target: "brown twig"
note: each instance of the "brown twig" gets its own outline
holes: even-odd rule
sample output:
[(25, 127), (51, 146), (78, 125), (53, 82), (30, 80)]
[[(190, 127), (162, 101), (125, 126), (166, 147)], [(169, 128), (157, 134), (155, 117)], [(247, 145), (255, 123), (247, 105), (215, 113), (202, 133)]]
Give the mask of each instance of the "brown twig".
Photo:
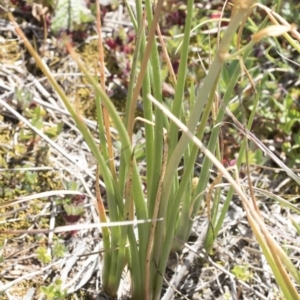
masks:
[[(105, 75), (104, 62), (104, 58), (103, 43), (101, 33), (102, 29), (101, 22), (100, 5), (99, 0), (96, 0), (97, 17), (97, 21), (98, 43), (98, 48), (100, 67), (100, 83), (103, 90), (104, 91), (106, 90), (105, 85), (106, 78)], [(112, 143), (112, 139), (110, 131), (110, 126), (108, 110), (102, 103), (102, 110), (104, 123), (107, 142), (108, 151), (110, 168), (112, 174), (114, 179), (116, 180), (116, 172), (114, 162), (114, 155)]]

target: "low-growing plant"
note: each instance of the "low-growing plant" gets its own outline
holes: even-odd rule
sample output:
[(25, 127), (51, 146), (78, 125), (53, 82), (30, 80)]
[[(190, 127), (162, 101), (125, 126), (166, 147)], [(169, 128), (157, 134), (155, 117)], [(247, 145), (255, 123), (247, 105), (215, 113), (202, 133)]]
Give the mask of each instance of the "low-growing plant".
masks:
[(52, 249), (52, 254), (54, 258), (60, 258), (64, 257), (64, 256), (67, 252), (67, 250), (65, 246), (62, 242), (58, 241), (56, 241), (53, 246)]
[(235, 275), (238, 280), (241, 280), (246, 282), (252, 279), (253, 277), (253, 275), (249, 269), (249, 265), (236, 265), (232, 268), (231, 272)]
[[(84, 215), (85, 211), (84, 207), (83, 206), (85, 198), (85, 196), (83, 195), (76, 195), (71, 197), (57, 198), (55, 202), (60, 205), (61, 205), (64, 211), (63, 214), (63, 219), (69, 224), (77, 223), (82, 216)], [(68, 181), (70, 182), (65, 182), (65, 186), (67, 190), (76, 191), (79, 189), (79, 184), (75, 181)]]
[(75, 38), (83, 39), (86, 35), (86, 30), (88, 25), (96, 19), (92, 12), (91, 8), (92, 4), (81, 0), (46, 0), (39, 3), (29, 0), (10, 0), (10, 6), (26, 13), (31, 13), (33, 17), (45, 27), (46, 33), (48, 28), (50, 29), (52, 33), (58, 36), (63, 32), (66, 32)]
[(67, 253), (67, 249), (63, 243), (59, 240), (56, 240), (51, 248), (51, 255), (50, 255), (45, 247), (41, 246), (36, 249), (36, 256), (39, 261), (44, 264), (47, 264), (54, 260), (58, 258), (65, 257), (63, 256)]
[(52, 259), (50, 254), (47, 253), (47, 249), (44, 247), (38, 247), (36, 251), (36, 256), (39, 261), (44, 264), (46, 264), (50, 263)]
[(66, 299), (67, 294), (65, 289), (64, 291), (61, 286), (62, 285), (62, 281), (60, 279), (56, 279), (51, 285), (47, 286), (43, 286), (40, 288), (41, 292), (45, 295), (47, 299), (52, 300), (62, 300)]

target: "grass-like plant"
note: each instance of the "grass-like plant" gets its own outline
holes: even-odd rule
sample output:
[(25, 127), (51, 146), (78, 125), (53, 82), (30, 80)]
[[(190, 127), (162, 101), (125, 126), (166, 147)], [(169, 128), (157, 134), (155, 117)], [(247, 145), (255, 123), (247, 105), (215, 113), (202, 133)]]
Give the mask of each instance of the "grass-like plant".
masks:
[[(113, 104), (105, 92), (105, 80), (104, 71), (99, 79), (89, 73), (76, 55), (70, 43), (66, 41), (67, 49), (95, 90), (100, 147), (96, 143), (91, 133), (66, 96), (38, 55), (15, 23), (16, 31), (23, 40), (25, 45), (32, 56), (66, 106), (98, 163), (98, 175), (102, 177), (105, 184), (108, 209), (107, 216), (101, 198), (98, 185), (96, 185), (99, 218), (101, 223), (152, 219), (151, 223), (139, 224), (137, 234), (132, 226), (102, 227), (104, 247), (104, 261), (102, 273), (102, 284), (104, 292), (113, 297), (117, 295), (124, 266), (128, 266), (132, 281), (132, 299), (160, 300), (164, 273), (170, 252), (180, 251), (190, 235), (191, 227), (203, 200), (213, 163), (221, 174), (212, 187), (217, 186), (223, 175), (232, 186), (220, 212), (220, 189), (216, 189), (215, 196), (205, 200), (213, 203), (209, 213), (209, 224), (204, 245), (207, 250), (211, 248), (222, 225), (234, 191), (238, 194), (248, 217), (248, 221), (286, 299), (300, 299), (286, 269), (290, 272), (296, 281), (300, 284), (300, 275), (287, 256), (267, 230), (259, 211), (249, 182), (250, 197), (246, 194), (237, 177), (233, 178), (221, 163), (221, 151), (219, 141), (219, 130), (225, 114), (226, 108), (238, 79), (244, 71), (244, 63), (254, 44), (264, 37), (283, 34), (295, 49), (299, 50), (299, 45), (295, 44), (289, 33), (295, 38), (300, 38), (294, 27), (284, 23), (271, 11), (266, 10), (274, 25), (267, 27), (264, 22), (253, 35), (250, 43), (244, 47), (240, 47), (241, 32), (255, 4), (254, 0), (234, 0), (230, 21), (216, 49), (215, 55), (200, 89), (196, 93), (192, 85), (188, 114), (184, 107), (187, 68), (194, 1), (188, 0), (185, 27), (180, 53), (180, 63), (177, 79), (170, 66), (169, 70), (173, 80), (175, 95), (169, 111), (163, 106), (160, 49), (167, 64), (171, 66), (164, 44), (159, 45), (154, 33), (159, 33), (159, 22), (163, 1), (158, 0), (154, 7), (151, 0), (145, 0), (145, 6), (137, 0), (135, 13), (128, 7), (131, 18), (136, 30), (137, 39), (128, 92), (125, 117), (121, 118)], [(134, 112), (139, 94), (143, 100), (143, 117), (145, 128), (146, 192), (143, 191), (143, 177), (139, 171), (133, 144), (133, 133), (135, 118)], [(119, 140), (122, 146), (119, 170), (115, 168), (113, 161), (113, 149), (109, 129), (109, 115), (119, 135)], [(245, 135), (236, 164), (238, 170), (247, 149), (247, 139), (251, 138), (249, 131), (254, 118), (255, 108), (246, 127), (236, 122)], [(226, 91), (221, 102), (217, 92), (225, 62), (229, 64), (230, 75)], [(195, 181), (194, 169), (200, 148), (205, 157), (199, 178)], [(210, 116), (214, 118), (212, 131), (206, 148), (201, 142)], [(99, 58), (103, 72), (104, 63), (102, 41), (99, 36)], [(238, 39), (234, 52), (231, 51), (234, 37)], [(285, 169), (288, 175), (298, 180), (296, 175)], [(98, 13), (98, 28), (100, 32), (100, 18)], [(181, 165), (183, 169), (180, 174), (177, 168)], [(179, 129), (183, 132), (179, 139)], [(258, 95), (254, 107), (258, 102)]]

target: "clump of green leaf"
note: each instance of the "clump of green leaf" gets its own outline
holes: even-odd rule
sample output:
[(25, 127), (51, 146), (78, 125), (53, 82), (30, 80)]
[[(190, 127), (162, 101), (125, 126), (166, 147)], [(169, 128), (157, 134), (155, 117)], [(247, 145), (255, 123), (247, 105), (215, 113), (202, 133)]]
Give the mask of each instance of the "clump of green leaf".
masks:
[(46, 296), (46, 299), (56, 300), (65, 299), (66, 295), (67, 295), (66, 290), (62, 289), (61, 284), (62, 286), (62, 282), (60, 279), (56, 279), (53, 284), (52, 284), (48, 286), (42, 286), (40, 289), (42, 293)]
[[(52, 249), (52, 258), (47, 252), (46, 248), (42, 247), (39, 247), (36, 251), (37, 257), (42, 263), (46, 264), (52, 261), (53, 258), (60, 258), (64, 256), (67, 251), (65, 246), (60, 241), (56, 241), (53, 246)], [(57, 300), (61, 299), (65, 299), (66, 295), (67, 295), (66, 290), (62, 289), (62, 283), (61, 279), (56, 279), (52, 284), (48, 286), (44, 286), (40, 287), (41, 292), (46, 296), (46, 299)]]
[[(58, 199), (56, 200), (56, 204), (62, 206), (64, 211), (62, 216), (66, 222), (66, 223), (71, 224), (78, 222), (80, 218), (84, 215), (85, 211), (84, 207), (83, 206), (85, 198), (85, 196), (83, 195), (75, 195), (71, 197), (66, 197), (63, 199)], [(76, 191), (80, 188), (79, 187), (78, 183), (74, 181), (69, 181), (71, 182), (65, 182), (65, 186), (66, 190)]]
[[(3, 172), (0, 177), (0, 199), (9, 199), (16, 197), (17, 195), (24, 194), (24, 192), (31, 193), (34, 189), (35, 185), (36, 185), (38, 180), (38, 176), (36, 172), (26, 171), (21, 171), (19, 172), (12, 173), (8, 172)], [(25, 169), (26, 167), (28, 165), (25, 165)]]
[(42, 247), (37, 248), (36, 252), (37, 258), (38, 260), (44, 264), (50, 263), (53, 259), (57, 258), (61, 258), (64, 257), (64, 256), (67, 251), (67, 250), (64, 244), (59, 241), (56, 241), (53, 246), (52, 249), (52, 257), (51, 255), (47, 253), (47, 249), (46, 248), (41, 246)]
[(28, 88), (17, 88), (19, 87), (15, 88), (14, 98), (16, 102), (18, 108), (22, 110), (24, 110), (29, 107), (32, 101), (32, 95)]
[(242, 280), (242, 281), (246, 282), (252, 279), (253, 275), (251, 271), (249, 270), (249, 266), (247, 265), (235, 265), (232, 270), (232, 272), (236, 277), (238, 280)]
[(47, 249), (44, 247), (41, 247), (37, 248), (36, 252), (36, 256), (39, 261), (44, 264), (46, 264), (50, 263), (52, 259), (50, 254), (49, 256), (48, 252), (47, 254)]
[(67, 251), (67, 250), (64, 244), (59, 242), (58, 240), (54, 245), (53, 244), (52, 251), (53, 257), (60, 258), (64, 257), (64, 256)]
[(93, 17), (91, 10), (87, 6), (86, 1), (82, 0), (57, 0), (56, 8), (55, 9), (55, 13), (51, 21), (51, 29), (55, 34), (62, 30), (66, 30), (70, 31), (81, 30), (84, 28), (84, 25), (94, 20), (94, 15)]
[[(44, 124), (44, 119), (46, 115), (45, 111), (42, 107), (38, 106), (37, 106), (31, 109), (27, 109), (25, 112), (26, 117), (27, 117), (31, 120), (31, 124), (37, 128), (38, 129), (43, 131), (48, 137), (53, 138), (57, 136), (62, 131), (63, 123), (59, 123), (58, 125), (54, 125), (50, 127), (46, 127)], [(31, 139), (36, 136), (36, 134), (30, 130), (28, 130), (22, 129), (20, 133), (20, 139), (25, 141)]]

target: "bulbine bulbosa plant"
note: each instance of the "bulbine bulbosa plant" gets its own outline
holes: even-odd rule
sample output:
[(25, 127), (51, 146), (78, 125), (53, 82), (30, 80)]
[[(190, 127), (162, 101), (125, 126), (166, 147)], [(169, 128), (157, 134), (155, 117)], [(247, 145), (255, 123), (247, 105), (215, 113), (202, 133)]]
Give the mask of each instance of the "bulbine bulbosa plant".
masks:
[[(220, 207), (220, 188), (212, 200), (206, 236), (203, 242), (207, 251), (211, 248), (221, 227), (234, 192), (239, 195), (250, 225), (259, 244), (286, 299), (298, 299), (298, 294), (286, 270), (300, 283), (299, 273), (285, 253), (269, 233), (260, 214), (253, 193), (249, 196), (241, 186), (237, 176), (233, 177), (221, 163), (219, 136), (220, 125), (223, 121), (227, 105), (234, 94), (234, 89), (241, 75), (245, 73), (245, 63), (255, 44), (265, 37), (283, 35), (299, 52), (299, 45), (293, 39), (299, 39), (299, 35), (294, 26), (284, 23), (280, 17), (272, 11), (252, 0), (235, 0), (232, 4), (232, 12), (227, 28), (220, 35), (220, 40), (214, 51), (214, 56), (200, 87), (196, 93), (192, 83), (190, 88), (189, 101), (189, 110), (185, 110), (186, 84), (190, 39), (193, 19), (194, 1), (188, 0), (183, 38), (180, 47), (180, 62), (177, 77), (173, 72), (166, 48), (163, 43), (159, 28), (159, 21), (164, 1), (136, 0), (134, 11), (127, 5), (136, 33), (136, 45), (132, 63), (125, 115), (122, 119), (112, 102), (105, 92), (105, 76), (103, 71), (98, 81), (93, 74), (89, 73), (76, 55), (70, 44), (66, 41), (67, 48), (90, 84), (94, 87), (100, 143), (100, 149), (90, 132), (62, 90), (17, 26), (16, 30), (23, 40), (27, 48), (51, 83), (69, 111), (98, 163), (98, 174), (105, 183), (108, 217), (101, 198), (98, 183), (96, 186), (99, 218), (101, 223), (125, 221), (146, 220), (137, 226), (137, 232), (132, 225), (107, 227), (101, 227), (104, 249), (102, 279), (103, 290), (110, 296), (115, 297), (118, 291), (123, 270), (126, 265), (130, 271), (132, 299), (159, 300), (161, 296), (163, 277), (170, 253), (181, 251), (190, 234), (193, 222), (203, 201), (212, 166), (216, 167), (221, 174), (215, 183), (216, 186), (224, 176), (231, 185), (224, 204)], [(135, 117), (134, 113), (139, 94), (143, 102), (143, 118), (145, 129), (145, 174), (140, 173), (133, 144), (134, 126)], [(255, 7), (266, 10), (268, 18), (274, 23), (267, 27), (267, 20), (258, 26), (247, 44), (242, 47), (242, 33), (249, 17)], [(173, 100), (168, 110), (163, 104), (161, 63), (161, 59), (169, 65), (169, 71), (175, 91)], [(109, 129), (109, 117), (117, 130), (122, 149), (118, 171), (113, 162), (114, 153)], [(251, 138), (249, 131), (254, 118), (255, 108), (246, 125), (239, 124), (245, 136), (237, 159), (236, 168), (239, 168), (247, 148), (247, 140)], [(219, 85), (223, 78), (223, 68), (230, 69), (225, 92), (220, 100)], [(200, 174), (195, 178), (194, 172), (199, 149), (204, 153), (204, 159)], [(206, 126), (211, 115), (213, 120), (211, 133), (206, 147), (202, 142)], [(104, 61), (101, 37), (99, 36), (100, 65), (104, 68)], [(298, 176), (286, 168), (287, 175), (300, 182)], [(259, 97), (257, 97), (253, 107), (257, 105)], [(217, 26), (221, 20), (215, 20)], [(146, 190), (142, 187), (145, 181)]]

